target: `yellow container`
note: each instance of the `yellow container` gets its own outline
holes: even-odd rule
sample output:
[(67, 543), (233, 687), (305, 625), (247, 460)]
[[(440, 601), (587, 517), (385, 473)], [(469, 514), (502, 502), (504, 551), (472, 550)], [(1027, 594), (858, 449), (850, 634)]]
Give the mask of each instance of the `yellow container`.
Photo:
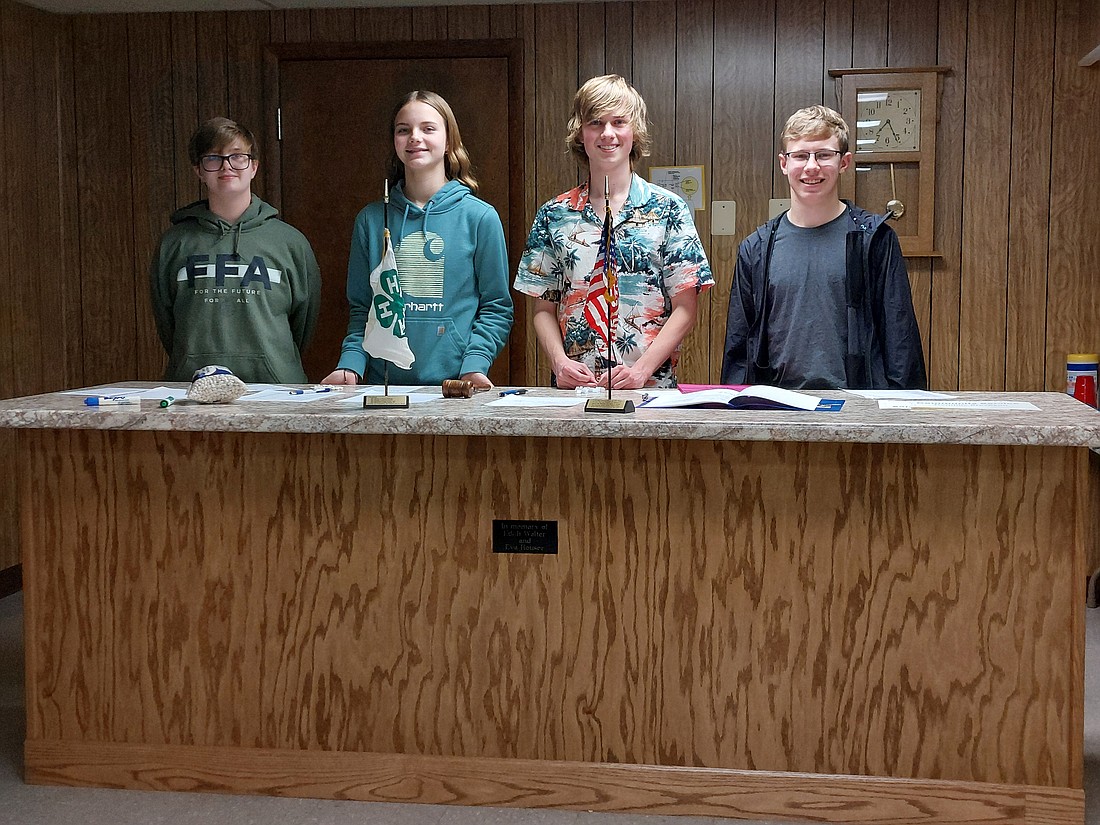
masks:
[(1067, 381), (1067, 394), (1075, 396), (1077, 379), (1086, 376), (1091, 376), (1093, 388), (1097, 387), (1098, 377), (1098, 365), (1100, 358), (1097, 353), (1075, 353), (1067, 355), (1066, 371)]

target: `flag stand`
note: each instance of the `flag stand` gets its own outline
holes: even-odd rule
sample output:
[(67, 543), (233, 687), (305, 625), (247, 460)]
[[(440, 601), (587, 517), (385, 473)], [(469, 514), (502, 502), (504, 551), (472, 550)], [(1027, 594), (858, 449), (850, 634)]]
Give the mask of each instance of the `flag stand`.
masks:
[(409, 396), (404, 394), (400, 395), (389, 395), (389, 377), (388, 373), (389, 361), (384, 362), (384, 396), (364, 396), (363, 401), (364, 408), (379, 409), (377, 408), (398, 409), (405, 409), (409, 408)]
[[(409, 409), (409, 395), (389, 395), (389, 360), (384, 360), (384, 396), (363, 396), (363, 409)], [(383, 222), (384, 226), (384, 248), (388, 248), (390, 244), (390, 236), (388, 226), (389, 185), (387, 179), (384, 184)]]
[(613, 217), (610, 202), (609, 178), (605, 175), (605, 214), (603, 234), (605, 292), (608, 296), (609, 311), (607, 329), (608, 358), (607, 377), (607, 398), (593, 398), (586, 401), (584, 408), (585, 412), (615, 413), (635, 413), (635, 406), (632, 400), (612, 398), (611, 375), (615, 365), (613, 344), (617, 322), (617, 307), (618, 299), (617, 278), (612, 261), (613, 251), (612, 245)]
[(409, 408), (409, 397), (406, 395), (385, 395), (381, 396), (364, 396), (363, 401), (363, 405), (365, 409), (377, 409), (381, 408), (390, 409), (405, 409)]

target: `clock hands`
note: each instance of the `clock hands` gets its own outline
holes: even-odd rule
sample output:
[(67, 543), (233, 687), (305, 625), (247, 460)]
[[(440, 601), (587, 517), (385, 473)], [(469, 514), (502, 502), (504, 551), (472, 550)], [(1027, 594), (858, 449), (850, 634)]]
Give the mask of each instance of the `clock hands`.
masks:
[(879, 128), (876, 134), (876, 138), (881, 136), (883, 130), (888, 127), (895, 141), (900, 142), (900, 137), (892, 126), (890, 119), (886, 119)]

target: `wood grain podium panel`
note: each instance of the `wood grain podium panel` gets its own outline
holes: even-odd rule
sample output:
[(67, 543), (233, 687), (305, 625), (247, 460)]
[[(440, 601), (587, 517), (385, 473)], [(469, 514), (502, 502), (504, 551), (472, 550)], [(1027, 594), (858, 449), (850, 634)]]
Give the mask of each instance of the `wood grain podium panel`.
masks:
[[(225, 750), (222, 789), (264, 793), (249, 776), (278, 753), (289, 767), (301, 756), (359, 764), (370, 755), (452, 761), (487, 782), (500, 779), (498, 760), (515, 760), (520, 785), (545, 761), (586, 788), (594, 765), (620, 764), (657, 783), (668, 769), (695, 768), (780, 773), (869, 782), (864, 794), (875, 801), (873, 778), (968, 783), (969, 790), (1046, 789), (1070, 811), (1041, 821), (1083, 822), (1083, 550), (1096, 536), (1084, 516), (1091, 497), (1088, 451), (1075, 448), (585, 439), (26, 430), (18, 434), (27, 639), (27, 777), (32, 781), (141, 785), (143, 752), (156, 765), (195, 766), (195, 754)], [(492, 553), (492, 519), (556, 520), (560, 539), (556, 555)], [(790, 811), (776, 781), (774, 802), (752, 812), (850, 822)], [(666, 792), (687, 805), (691, 772), (677, 770)], [(107, 754), (133, 754), (131, 770), (102, 767)], [(410, 779), (406, 801), (439, 801), (417, 782)], [(544, 805), (536, 779), (514, 804)], [(749, 815), (733, 801), (706, 808), (711, 815)], [(966, 821), (963, 802), (936, 821)], [(593, 807), (583, 793), (562, 807)]]

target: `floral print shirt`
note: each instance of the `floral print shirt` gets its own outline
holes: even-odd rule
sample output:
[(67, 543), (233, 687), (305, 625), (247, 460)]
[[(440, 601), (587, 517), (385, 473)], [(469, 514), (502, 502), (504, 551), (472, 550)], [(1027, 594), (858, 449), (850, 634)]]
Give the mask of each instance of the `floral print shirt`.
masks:
[[(629, 194), (615, 222), (613, 247), (620, 294), (614, 339), (614, 363), (630, 365), (638, 360), (662, 329), (671, 313), (671, 298), (688, 288), (702, 292), (714, 285), (712, 273), (690, 213), (682, 198), (633, 174)], [(597, 376), (605, 372), (610, 360), (603, 340), (583, 316), (598, 253), (604, 218), (590, 204), (587, 183), (544, 203), (536, 215), (514, 284), (516, 291), (558, 304), (558, 315), (565, 352), (570, 359), (585, 363)], [(680, 347), (653, 375), (648, 386), (676, 386), (675, 369)]]

